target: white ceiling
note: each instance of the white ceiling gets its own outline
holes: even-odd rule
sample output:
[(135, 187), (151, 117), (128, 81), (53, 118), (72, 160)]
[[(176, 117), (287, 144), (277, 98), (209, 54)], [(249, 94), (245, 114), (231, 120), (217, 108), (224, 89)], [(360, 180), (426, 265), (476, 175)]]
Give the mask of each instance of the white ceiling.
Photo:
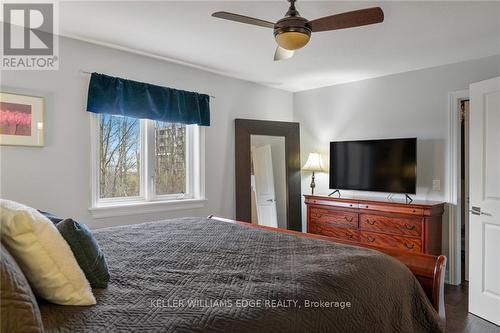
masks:
[(435, 66), (488, 56), (500, 53), (500, 2), (360, 2), (298, 1), (297, 6), (302, 16), (311, 19), (351, 10), (375, 6), (381, 6), (385, 13), (385, 22), (377, 25), (313, 34), (310, 43), (290, 60), (273, 62), (275, 44), (272, 30), (213, 18), (209, 15), (215, 11), (223, 10), (274, 21), (284, 16), (288, 3), (284, 1), (230, 1), (214, 2), (168, 1), (146, 2), (142, 1), (124, 2), (60, 2), (60, 34), (135, 50), (183, 62), (226, 75), (260, 83), (291, 91), (298, 91)]

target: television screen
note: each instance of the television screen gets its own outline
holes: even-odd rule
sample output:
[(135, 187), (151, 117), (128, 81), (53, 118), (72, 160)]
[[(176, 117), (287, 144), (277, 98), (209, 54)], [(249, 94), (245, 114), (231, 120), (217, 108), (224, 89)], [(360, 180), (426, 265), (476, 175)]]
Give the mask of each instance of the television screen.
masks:
[(329, 183), (331, 189), (357, 190), (395, 193), (416, 194), (416, 152), (417, 138), (412, 138), (398, 139), (371, 140), (330, 142), (330, 166)]

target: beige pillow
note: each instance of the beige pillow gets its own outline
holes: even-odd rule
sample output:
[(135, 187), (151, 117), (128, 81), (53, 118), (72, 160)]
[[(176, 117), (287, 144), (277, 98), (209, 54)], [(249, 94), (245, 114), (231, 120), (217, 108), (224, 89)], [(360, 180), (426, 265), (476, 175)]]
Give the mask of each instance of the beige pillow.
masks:
[(53, 303), (64, 305), (91, 305), (97, 303), (89, 284), (83, 272), (79, 266), (70, 248), (53, 223), (33, 208), (8, 200), (0, 200), (1, 239), (20, 267), (28, 280), (35, 294)]

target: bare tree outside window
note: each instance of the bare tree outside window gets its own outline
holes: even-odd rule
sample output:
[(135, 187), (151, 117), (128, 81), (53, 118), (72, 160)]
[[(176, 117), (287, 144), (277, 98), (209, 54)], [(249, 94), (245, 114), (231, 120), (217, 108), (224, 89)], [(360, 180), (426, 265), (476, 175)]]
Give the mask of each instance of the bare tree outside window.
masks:
[(99, 129), (99, 194), (100, 198), (140, 196), (140, 119), (103, 114), (100, 116)]
[(176, 194), (185, 193), (186, 189), (186, 126), (181, 124), (170, 123), (155, 121), (155, 186), (157, 195)]
[(150, 161), (154, 166), (154, 175), (155, 193), (150, 195), (182, 194), (186, 192), (187, 165), (186, 160), (186, 125), (132, 118), (105, 114), (101, 114), (99, 120), (99, 198), (119, 198), (140, 196), (142, 183), (145, 187), (142, 192), (149, 192), (148, 184), (141, 180), (141, 169), (144, 165), (141, 155), (141, 122), (146, 122), (155, 126), (145, 126), (154, 130), (154, 141), (145, 148), (145, 156), (150, 156), (148, 151), (154, 150), (154, 161)]

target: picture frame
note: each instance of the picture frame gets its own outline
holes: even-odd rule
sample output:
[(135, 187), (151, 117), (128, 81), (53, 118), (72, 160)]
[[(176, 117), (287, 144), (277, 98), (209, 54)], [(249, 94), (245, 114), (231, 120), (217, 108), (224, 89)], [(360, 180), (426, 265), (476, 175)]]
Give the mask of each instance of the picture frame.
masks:
[(2, 92), (0, 92), (0, 145), (29, 146), (41, 147), (44, 146), (44, 98), (42, 97), (24, 95)]

